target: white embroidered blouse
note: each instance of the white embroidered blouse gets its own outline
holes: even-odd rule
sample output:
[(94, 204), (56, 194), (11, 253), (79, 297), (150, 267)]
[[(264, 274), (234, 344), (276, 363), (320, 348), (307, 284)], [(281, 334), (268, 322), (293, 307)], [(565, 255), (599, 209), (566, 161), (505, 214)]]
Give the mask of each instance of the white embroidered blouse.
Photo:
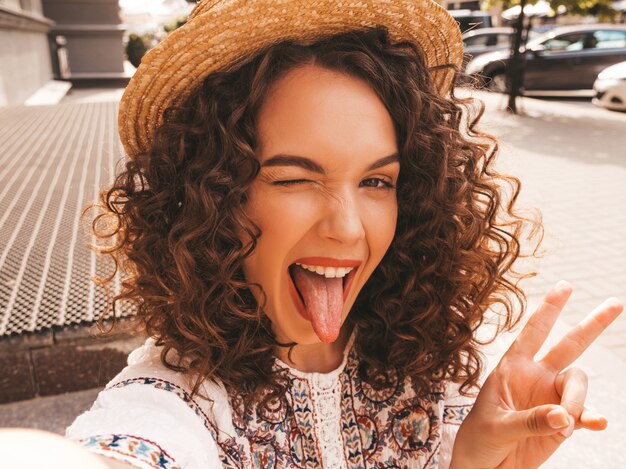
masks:
[(303, 373), (276, 359), (276, 366), (287, 368), (291, 384), (284, 398), (270, 400), (266, 406), (259, 406), (244, 413), (242, 403), (221, 385), (210, 382), (203, 383), (203, 391), (213, 402), (197, 396), (190, 397), (188, 384), (181, 374), (165, 368), (160, 361), (160, 349), (150, 340), (130, 354), (127, 367), (101, 392), (90, 410), (79, 416), (65, 434), (91, 451), (126, 462), (140, 468), (182, 468), (189, 469), (212, 468), (320, 468), (343, 469), (370, 468), (448, 468), (456, 431), (471, 408), (472, 400), (459, 395), (456, 386), (449, 386), (418, 397), (409, 380), (401, 380), (393, 368), (374, 378), (381, 386), (373, 387), (359, 378), (359, 359), (349, 342), (341, 366), (328, 373)]

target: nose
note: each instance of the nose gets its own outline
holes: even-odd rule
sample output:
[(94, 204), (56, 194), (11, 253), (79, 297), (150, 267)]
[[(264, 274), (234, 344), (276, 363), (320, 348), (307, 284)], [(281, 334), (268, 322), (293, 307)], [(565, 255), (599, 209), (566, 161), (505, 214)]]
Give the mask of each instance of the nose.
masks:
[(365, 229), (363, 221), (363, 215), (354, 196), (347, 194), (343, 194), (340, 196), (333, 196), (326, 199), (326, 206), (324, 210), (324, 215), (318, 225), (318, 231), (321, 237), (335, 240), (344, 244), (352, 244), (365, 238)]

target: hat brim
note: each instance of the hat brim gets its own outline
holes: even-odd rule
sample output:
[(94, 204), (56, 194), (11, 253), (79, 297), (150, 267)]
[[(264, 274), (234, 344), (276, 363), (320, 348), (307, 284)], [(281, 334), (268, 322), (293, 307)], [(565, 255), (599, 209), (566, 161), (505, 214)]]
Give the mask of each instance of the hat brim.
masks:
[(132, 157), (149, 151), (155, 129), (162, 123), (164, 109), (183, 100), (213, 72), (227, 70), (244, 63), (269, 46), (287, 40), (299, 40), (312, 41), (350, 30), (358, 30), (381, 25), (387, 28), (393, 41), (410, 41), (419, 47), (431, 72), (436, 92), (446, 96), (452, 85), (455, 70), (441, 67), (447, 65), (460, 66), (463, 54), (463, 44), (459, 26), (444, 8), (430, 0), (337, 1), (333, 0), (214, 0), (199, 3), (189, 17), (187, 23), (170, 34), (156, 47), (147, 53), (128, 85), (121, 100), (118, 118), (120, 137), (127, 153)]

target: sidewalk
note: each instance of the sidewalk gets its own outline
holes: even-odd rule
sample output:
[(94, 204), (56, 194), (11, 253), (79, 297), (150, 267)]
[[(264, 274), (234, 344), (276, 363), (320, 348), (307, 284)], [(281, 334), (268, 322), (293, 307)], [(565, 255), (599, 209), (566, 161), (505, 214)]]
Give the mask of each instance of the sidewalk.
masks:
[[(121, 344), (95, 338), (90, 327), (104, 310), (106, 299), (104, 288), (96, 288), (90, 278), (108, 275), (112, 269), (111, 262), (96, 256), (86, 245), (92, 241), (88, 223), (80, 216), (86, 205), (97, 200), (100, 189), (109, 184), (122, 153), (116, 127), (120, 89), (77, 89), (70, 92), (60, 104), (51, 106), (22, 106), (0, 110), (0, 367), (0, 403), (103, 385), (122, 368), (128, 350)], [(118, 311), (118, 317), (128, 315), (130, 311)], [(113, 290), (120, 284), (118, 275)]]
[[(626, 113), (611, 112), (580, 101), (567, 102), (522, 98), (518, 104), (524, 115), (514, 116), (502, 111), (507, 98), (499, 94), (477, 93), (488, 104), (483, 129), (499, 136), (501, 151), (496, 165), (501, 171), (516, 175), (523, 183), (518, 205), (528, 208), (537, 207), (542, 211), (545, 235), (541, 250), (544, 257), (519, 265), (534, 269), (539, 275), (523, 284), (530, 300), (537, 301), (559, 280), (564, 279), (572, 283), (575, 291), (561, 319), (574, 325), (607, 297), (615, 296), (626, 302)], [(599, 339), (599, 343), (626, 361), (626, 315), (622, 315)]]
[[(500, 140), (500, 155), (496, 165), (500, 170), (518, 176), (523, 183), (519, 202), (521, 206), (539, 208), (543, 215), (545, 237), (542, 246), (543, 258), (520, 264), (535, 269), (539, 275), (523, 284), (531, 303), (537, 304), (548, 288), (563, 278), (574, 285), (574, 292), (551, 338), (561, 335), (607, 297), (614, 296), (626, 302), (626, 113), (617, 113), (594, 107), (587, 102), (566, 102), (521, 98), (517, 103), (523, 115), (513, 116), (502, 111), (506, 104), (506, 97), (498, 94), (476, 93), (488, 105), (481, 129), (495, 134)], [(604, 432), (577, 431), (543, 467), (550, 469), (581, 469), (586, 468), (623, 469), (626, 465), (625, 445), (626, 433), (626, 314), (622, 314), (575, 365), (583, 368), (590, 377), (587, 405), (605, 415), (610, 423)]]

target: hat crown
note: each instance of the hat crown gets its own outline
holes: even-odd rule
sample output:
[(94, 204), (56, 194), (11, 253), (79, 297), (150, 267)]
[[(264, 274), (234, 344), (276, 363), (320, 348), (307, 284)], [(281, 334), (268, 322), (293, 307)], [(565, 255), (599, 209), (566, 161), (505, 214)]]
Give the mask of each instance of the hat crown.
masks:
[(448, 65), (461, 66), (463, 54), (463, 42), (458, 24), (444, 8), (432, 0), (203, 0), (194, 7), (185, 25), (169, 34), (160, 44), (145, 55), (140, 66), (127, 87), (121, 102), (118, 118), (120, 137), (129, 156), (133, 157), (148, 151), (152, 142), (154, 131), (163, 121), (164, 110), (169, 106), (180, 102), (212, 72), (232, 70), (272, 45), (288, 40), (311, 42), (343, 32), (378, 27), (385, 27), (393, 42), (405, 41), (414, 44), (424, 56), (426, 65), (431, 71), (434, 89), (445, 96), (452, 86), (454, 71)]
[(219, 4), (232, 3), (232, 1), (218, 0), (206, 0), (204, 1), (199, 1), (190, 13), (188, 17), (188, 21), (192, 20), (193, 18), (210, 10), (219, 7)]

